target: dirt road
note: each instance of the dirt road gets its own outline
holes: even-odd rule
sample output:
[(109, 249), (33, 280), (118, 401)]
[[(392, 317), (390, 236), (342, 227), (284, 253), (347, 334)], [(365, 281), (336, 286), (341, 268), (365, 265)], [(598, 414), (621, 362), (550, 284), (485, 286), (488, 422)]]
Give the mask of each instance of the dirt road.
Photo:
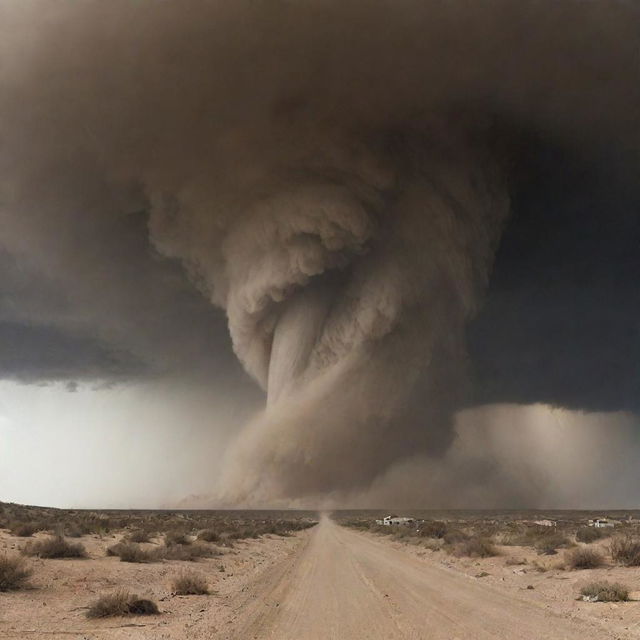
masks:
[(625, 637), (595, 622), (559, 616), (542, 605), (527, 598), (526, 592), (514, 593), (421, 560), (380, 540), (337, 525), (328, 517), (324, 517), (299, 551), (253, 586), (242, 605), (242, 613), (236, 620), (233, 637), (242, 639), (307, 640), (410, 639), (431, 640), (518, 639), (529, 640), (550, 639), (577, 640)]

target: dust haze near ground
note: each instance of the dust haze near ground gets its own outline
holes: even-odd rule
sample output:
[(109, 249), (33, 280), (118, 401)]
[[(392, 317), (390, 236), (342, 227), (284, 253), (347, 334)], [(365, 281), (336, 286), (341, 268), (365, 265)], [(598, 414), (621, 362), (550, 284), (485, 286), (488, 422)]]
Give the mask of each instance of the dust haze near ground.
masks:
[[(138, 2), (55, 3), (5, 0), (0, 5), (1, 222), (3, 375), (27, 382), (58, 380), (119, 383), (152, 378), (210, 380), (212, 394), (230, 394), (257, 407), (256, 393), (230, 352), (265, 393), (264, 403), (228, 452), (223, 482), (215, 500), (231, 503), (265, 502), (365, 490), (396, 463), (421, 454), (437, 467), (454, 445), (456, 411), (488, 402), (537, 402), (595, 411), (634, 411), (638, 380), (632, 364), (616, 370), (617, 359), (639, 351), (629, 312), (635, 308), (633, 239), (637, 238), (640, 87), (638, 83), (638, 8), (626, 2), (403, 2), (218, 3)], [(536, 268), (546, 245), (578, 266), (584, 254), (599, 269), (581, 281), (572, 270)], [(582, 304), (596, 320), (557, 340), (553, 309), (564, 319)], [(622, 308), (600, 323), (600, 304), (590, 305), (592, 291), (609, 293)], [(523, 323), (510, 310), (519, 308), (533, 326), (524, 338), (511, 333)], [(532, 297), (557, 277), (554, 300)], [(525, 293), (520, 305), (513, 303), (514, 289)], [(517, 359), (532, 343), (533, 358)], [(592, 371), (613, 372), (604, 383)], [(509, 458), (489, 447), (488, 458)], [(520, 496), (538, 492), (525, 485)]]

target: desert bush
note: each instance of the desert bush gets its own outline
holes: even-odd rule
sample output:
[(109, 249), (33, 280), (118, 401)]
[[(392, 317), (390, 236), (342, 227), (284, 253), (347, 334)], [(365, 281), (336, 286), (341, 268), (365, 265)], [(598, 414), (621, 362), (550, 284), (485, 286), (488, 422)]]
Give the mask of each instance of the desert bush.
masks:
[(87, 533), (84, 528), (76, 523), (72, 523), (65, 525), (60, 528), (60, 534), (68, 537), (77, 538), (81, 537)]
[(420, 526), (419, 530), (419, 534), (421, 537), (425, 537), (441, 539), (444, 538), (448, 530), (447, 524), (443, 522), (439, 521), (426, 521)]
[(86, 550), (82, 544), (78, 543), (70, 543), (61, 536), (51, 536), (47, 538), (28, 543), (22, 552), (26, 555), (49, 559), (56, 558), (83, 558), (87, 556)]
[(629, 598), (629, 589), (625, 586), (619, 583), (612, 583), (605, 581), (594, 582), (587, 585), (581, 589), (581, 595), (600, 602), (610, 602), (627, 601)]
[(454, 555), (460, 556), (485, 558), (500, 555), (494, 544), (489, 539), (481, 537), (474, 537), (456, 544), (453, 548)]
[(418, 539), (417, 542), (420, 546), (431, 551), (439, 551), (443, 548), (444, 544), (443, 539), (431, 538), (425, 538), (421, 539)]
[(135, 529), (128, 534), (127, 538), (130, 542), (137, 543), (143, 543), (150, 542), (150, 532), (143, 529)]
[(587, 543), (591, 543), (604, 537), (602, 530), (594, 527), (585, 526), (577, 529), (576, 535), (576, 540), (580, 542)]
[(23, 558), (16, 556), (12, 557), (4, 555), (0, 557), (0, 591), (16, 590), (25, 587), (32, 572), (27, 566)]
[(625, 536), (626, 537), (618, 537), (613, 539), (610, 544), (610, 553), (614, 561), (625, 566), (640, 566), (640, 540)]
[(163, 558), (168, 560), (191, 561), (196, 561), (201, 558), (221, 556), (221, 552), (216, 549), (206, 545), (200, 544), (192, 544), (190, 545), (173, 545), (165, 546), (159, 550)]
[(102, 596), (91, 605), (88, 610), (86, 615), (90, 618), (99, 618), (132, 615), (150, 615), (159, 613), (157, 606), (153, 601), (145, 599), (141, 599), (136, 595), (131, 594), (126, 591), (122, 590), (114, 593)]
[(20, 537), (30, 537), (41, 529), (33, 522), (15, 522), (10, 525), (10, 531), (12, 535)]
[(172, 583), (172, 590), (178, 595), (204, 595), (209, 593), (208, 585), (205, 577), (192, 571), (188, 571), (182, 573), (175, 577)]
[(122, 547), (127, 543), (119, 542), (115, 544), (108, 547), (105, 552), (106, 556), (111, 557), (119, 557)]
[(203, 541), (210, 542), (220, 542), (220, 536), (219, 532), (214, 529), (206, 529), (198, 534), (198, 539)]
[(125, 542), (121, 542), (107, 548), (106, 555), (119, 557), (122, 562), (139, 563), (146, 563), (159, 561), (162, 555), (155, 549), (146, 550), (136, 543)]
[(604, 563), (604, 559), (601, 553), (595, 549), (583, 547), (579, 547), (567, 553), (565, 559), (567, 567), (571, 569), (589, 569), (601, 567)]
[(469, 539), (468, 534), (458, 529), (449, 529), (443, 537), (444, 540), (447, 545), (454, 545), (465, 541)]
[(165, 534), (164, 539), (166, 546), (175, 545), (187, 545), (191, 544), (191, 541), (187, 534), (181, 531), (170, 531)]
[(405, 540), (412, 537), (415, 537), (416, 533), (415, 529), (409, 527), (403, 526), (395, 527), (394, 525), (392, 534), (394, 539), (399, 540)]
[(556, 553), (558, 548), (566, 546), (569, 544), (569, 540), (561, 532), (552, 532), (541, 536), (535, 541), (534, 546), (537, 552), (542, 555), (552, 555)]

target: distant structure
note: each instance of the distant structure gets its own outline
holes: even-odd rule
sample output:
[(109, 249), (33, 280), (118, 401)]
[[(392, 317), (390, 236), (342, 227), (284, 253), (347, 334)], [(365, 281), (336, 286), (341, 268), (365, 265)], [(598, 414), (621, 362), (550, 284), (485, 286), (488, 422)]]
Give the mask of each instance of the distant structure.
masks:
[(599, 519), (589, 520), (589, 526), (592, 526), (596, 528), (602, 528), (613, 527), (617, 524), (615, 521), (604, 518), (597, 518)]
[(385, 516), (381, 521), (380, 519), (376, 520), (376, 524), (385, 526), (398, 525), (402, 525), (407, 526), (411, 525), (415, 523), (415, 519), (406, 517), (401, 517), (393, 515), (388, 515), (390, 516)]
[(557, 522), (548, 519), (544, 519), (542, 520), (534, 521), (534, 525), (549, 527), (553, 527), (557, 526)]

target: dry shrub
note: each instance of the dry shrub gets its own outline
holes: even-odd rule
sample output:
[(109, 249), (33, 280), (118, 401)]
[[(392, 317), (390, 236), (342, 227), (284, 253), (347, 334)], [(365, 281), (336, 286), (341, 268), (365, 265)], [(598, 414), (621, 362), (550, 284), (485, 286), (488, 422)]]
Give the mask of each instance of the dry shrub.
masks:
[(131, 542), (136, 543), (143, 543), (150, 542), (150, 537), (151, 537), (149, 532), (143, 529), (137, 529), (132, 531), (127, 535), (127, 539)]
[(74, 523), (69, 524), (64, 526), (61, 529), (60, 535), (66, 535), (67, 537), (78, 538), (82, 537), (86, 533), (84, 529), (80, 526)]
[(16, 556), (12, 557), (4, 555), (0, 557), (0, 592), (20, 589), (25, 587), (32, 572), (27, 566), (24, 559)]
[(178, 531), (170, 531), (165, 534), (164, 540), (166, 546), (177, 545), (187, 545), (191, 544), (191, 540), (186, 533)]
[(188, 571), (182, 573), (175, 577), (172, 583), (172, 590), (178, 595), (205, 595), (209, 593), (207, 581), (205, 577), (192, 571)]
[(629, 537), (617, 537), (612, 540), (610, 544), (610, 553), (614, 561), (625, 566), (640, 566), (640, 540)]
[(26, 555), (49, 559), (56, 558), (86, 558), (87, 554), (84, 546), (79, 543), (71, 543), (67, 541), (61, 536), (51, 536), (47, 538), (28, 543), (22, 552)]
[(411, 538), (415, 536), (415, 530), (405, 526), (400, 526), (398, 527), (394, 527), (393, 534), (393, 538), (397, 540), (406, 540), (407, 538)]
[(603, 538), (605, 534), (598, 528), (585, 526), (577, 529), (576, 535), (576, 540), (588, 544)]
[(20, 537), (30, 537), (41, 529), (34, 523), (30, 522), (17, 522), (10, 525), (10, 531), (12, 535)]
[(591, 569), (601, 567), (604, 563), (604, 558), (600, 552), (591, 548), (580, 547), (569, 552), (565, 555), (566, 566), (571, 569)]
[(594, 601), (603, 602), (610, 602), (627, 601), (629, 598), (629, 589), (625, 586), (619, 583), (612, 583), (604, 581), (590, 583), (581, 589), (581, 594), (586, 597)]
[(454, 554), (458, 556), (483, 558), (496, 556), (500, 554), (497, 549), (489, 539), (481, 537), (474, 537), (455, 545), (453, 549)]
[(429, 550), (434, 551), (440, 551), (443, 546), (443, 541), (440, 539), (433, 538), (429, 538), (421, 541), (421, 546)]
[(448, 530), (447, 524), (443, 522), (439, 521), (426, 521), (419, 527), (419, 535), (423, 537), (435, 538), (439, 539), (443, 539)]
[(106, 552), (108, 556), (118, 556), (122, 562), (139, 563), (147, 563), (159, 561), (161, 558), (157, 550), (145, 550), (138, 543), (120, 542), (108, 548)]
[(193, 544), (189, 545), (174, 545), (166, 546), (159, 551), (165, 559), (169, 560), (190, 561), (196, 561), (201, 558), (213, 557), (221, 555), (221, 552), (214, 548), (201, 544)]
[(552, 555), (556, 553), (558, 548), (568, 546), (570, 543), (566, 536), (559, 532), (550, 532), (539, 537), (534, 544), (535, 548), (540, 555)]
[(443, 538), (446, 544), (451, 545), (455, 545), (466, 541), (470, 538), (466, 533), (458, 529), (453, 529), (446, 532)]
[(136, 615), (151, 615), (159, 613), (157, 606), (153, 601), (145, 599), (141, 599), (136, 595), (131, 594), (125, 590), (121, 590), (114, 593), (102, 596), (91, 605), (88, 610), (86, 615), (90, 618), (100, 618), (117, 616)]
[(207, 542), (220, 542), (220, 536), (219, 532), (213, 529), (206, 529), (198, 534), (198, 539)]

